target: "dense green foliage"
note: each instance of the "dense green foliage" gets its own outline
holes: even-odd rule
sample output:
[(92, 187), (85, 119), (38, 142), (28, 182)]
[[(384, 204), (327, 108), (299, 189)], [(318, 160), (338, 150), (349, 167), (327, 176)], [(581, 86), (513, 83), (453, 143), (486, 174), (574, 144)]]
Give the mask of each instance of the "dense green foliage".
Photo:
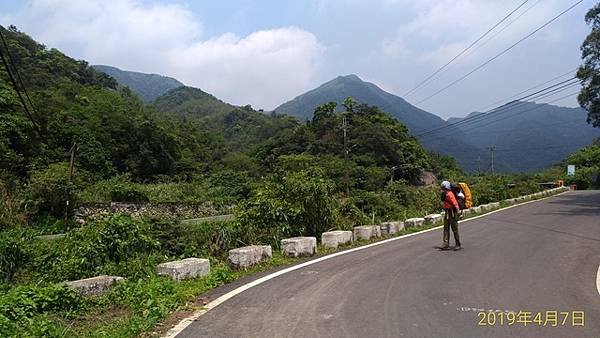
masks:
[(581, 47), (583, 64), (579, 68), (577, 72), (577, 76), (582, 82), (583, 87), (578, 97), (579, 105), (588, 111), (588, 116), (587, 121), (595, 127), (600, 127), (600, 3), (589, 10), (585, 17), (585, 21), (590, 25), (592, 29), (590, 33), (584, 41)]
[(93, 65), (92, 67), (98, 71), (107, 74), (121, 84), (126, 86), (136, 94), (145, 102), (149, 102), (171, 90), (185, 85), (176, 79), (155, 74), (148, 74), (122, 70), (114, 67), (103, 65)]
[[(403, 123), (414, 134), (437, 128), (448, 127), (448, 122), (435, 115), (414, 106), (398, 96), (388, 93), (372, 83), (366, 82), (355, 75), (338, 76), (338, 77), (281, 105), (275, 109), (275, 113), (288, 114), (298, 117), (303, 120), (309, 120), (313, 118), (315, 109), (325, 102), (334, 102), (342, 104), (347, 97), (352, 97), (362, 103), (378, 107)], [(461, 131), (455, 128), (445, 129), (443, 135), (435, 135), (435, 137), (424, 137), (419, 140), (426, 148), (432, 151), (453, 156), (462, 167), (471, 171), (475, 170), (478, 156), (484, 157), (486, 152), (477, 145), (469, 144), (465, 141), (464, 136)], [(343, 106), (339, 105), (338, 110), (343, 110)]]
[[(467, 178), (452, 158), (428, 153), (398, 120), (373, 106), (358, 103), (348, 97), (340, 107), (334, 102), (318, 105), (310, 121), (299, 122), (290, 117), (254, 111), (251, 107), (230, 106), (197, 89), (183, 87), (169, 92), (147, 107), (132, 92), (80, 61), (74, 60), (53, 49), (47, 49), (13, 27), (5, 31), (10, 51), (35, 106), (34, 122), (39, 126), (39, 133), (22, 108), (4, 70), (0, 72), (0, 285), (0, 336), (133, 336), (152, 328), (160, 319), (206, 290), (227, 282), (243, 273), (231, 271), (224, 263), (229, 249), (252, 244), (269, 244), (278, 248), (281, 237), (315, 235), (331, 229), (349, 229), (355, 225), (414, 217), (440, 211), (439, 188), (420, 186), (420, 177), (425, 170), (448, 180), (467, 180), (472, 186), (477, 202), (484, 203), (540, 190), (536, 182), (553, 178), (493, 176)], [(236, 204), (236, 221), (192, 224), (120, 214), (89, 220), (83, 225), (62, 224), (62, 217), (82, 202), (143, 202), (208, 203), (221, 212)], [(210, 257), (213, 272), (206, 278), (180, 283), (156, 276), (157, 263), (185, 257)], [(85, 299), (54, 283), (101, 274), (119, 275), (128, 278), (105, 297)], [(63, 238), (47, 240), (36, 236), (68, 230)], [(73, 180), (68, 179), (71, 148), (75, 153)], [(274, 264), (289, 262), (275, 253)]]
[(566, 177), (566, 184), (576, 184), (579, 189), (596, 189), (600, 188), (600, 138), (592, 145), (582, 149), (566, 158), (564, 162), (564, 166), (569, 165), (575, 165), (576, 169), (575, 176), (570, 177)]

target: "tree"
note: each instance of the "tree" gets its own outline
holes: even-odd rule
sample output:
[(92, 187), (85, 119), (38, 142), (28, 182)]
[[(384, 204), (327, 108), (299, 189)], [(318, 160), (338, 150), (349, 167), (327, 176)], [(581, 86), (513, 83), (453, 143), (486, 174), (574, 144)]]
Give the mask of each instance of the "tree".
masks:
[(585, 17), (586, 23), (592, 27), (592, 30), (583, 43), (581, 47), (583, 64), (579, 68), (576, 75), (582, 82), (583, 87), (578, 97), (578, 101), (581, 107), (587, 110), (588, 114), (587, 121), (595, 127), (600, 127), (600, 3), (589, 10)]

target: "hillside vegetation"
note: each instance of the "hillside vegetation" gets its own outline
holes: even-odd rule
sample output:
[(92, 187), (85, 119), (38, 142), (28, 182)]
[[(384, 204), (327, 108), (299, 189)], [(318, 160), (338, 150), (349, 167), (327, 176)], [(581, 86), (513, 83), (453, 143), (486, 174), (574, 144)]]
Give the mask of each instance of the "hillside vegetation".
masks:
[(147, 74), (138, 72), (126, 71), (114, 67), (103, 65), (93, 65), (92, 67), (97, 71), (104, 73), (115, 79), (116, 81), (132, 90), (136, 94), (145, 102), (150, 102), (170, 90), (183, 86), (184, 84), (173, 78), (168, 77), (156, 74)]
[[(75, 336), (132, 337), (152, 329), (175, 309), (195, 309), (195, 296), (248, 273), (232, 271), (226, 264), (227, 250), (250, 244), (271, 244), (277, 253), (281, 238), (300, 235), (318, 236), (325, 231), (390, 220), (401, 220), (440, 211), (438, 186), (418, 187), (422, 171), (429, 171), (441, 178), (471, 182), (476, 203), (486, 203), (540, 190), (539, 182), (551, 181), (560, 175), (554, 172), (532, 175), (467, 177), (452, 158), (429, 153), (399, 120), (372, 106), (347, 98), (341, 103), (323, 102), (314, 109), (311, 120), (299, 122), (290, 116), (257, 112), (250, 107), (233, 107), (199, 90), (183, 87), (172, 90), (147, 106), (136, 95), (110, 77), (53, 49), (48, 49), (13, 27), (1, 30), (8, 40), (9, 50), (35, 108), (32, 122), (22, 107), (4, 69), (0, 74), (0, 108), (3, 115), (0, 125), (0, 238), (0, 336)], [(212, 202), (217, 206), (235, 206), (235, 221), (193, 224), (120, 214), (90, 219), (84, 224), (72, 222), (70, 212), (81, 203), (103, 201), (199, 203)], [(212, 272), (207, 277), (179, 283), (156, 275), (157, 263), (188, 257), (205, 257), (211, 259)], [(101, 274), (125, 276), (126, 280), (102, 298), (84, 298), (59, 283)], [(39, 239), (38, 235), (64, 232), (66, 236), (53, 240)], [(272, 265), (286, 264), (291, 261), (276, 253)], [(70, 154), (74, 154), (74, 175), (68, 182)], [(586, 164), (587, 153), (576, 163)], [(252, 271), (269, 268), (267, 264)]]

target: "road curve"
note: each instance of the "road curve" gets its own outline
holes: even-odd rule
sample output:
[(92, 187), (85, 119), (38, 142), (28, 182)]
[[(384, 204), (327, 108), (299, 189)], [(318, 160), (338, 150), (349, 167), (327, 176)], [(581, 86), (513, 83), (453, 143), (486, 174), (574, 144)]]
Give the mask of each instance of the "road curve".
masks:
[[(580, 191), (566, 194), (502, 211), (459, 225), (464, 249), (460, 251), (439, 251), (433, 248), (441, 242), (441, 230), (432, 231), (330, 259), (279, 276), (237, 295), (198, 318), (176, 337), (192, 337), (600, 337), (600, 297), (596, 285), (600, 259), (600, 191)], [(559, 315), (558, 326), (542, 326), (535, 323), (479, 326), (478, 310), (528, 311), (533, 313), (551, 311), (584, 311), (584, 326), (574, 326), (570, 316), (562, 326), (564, 315)]]

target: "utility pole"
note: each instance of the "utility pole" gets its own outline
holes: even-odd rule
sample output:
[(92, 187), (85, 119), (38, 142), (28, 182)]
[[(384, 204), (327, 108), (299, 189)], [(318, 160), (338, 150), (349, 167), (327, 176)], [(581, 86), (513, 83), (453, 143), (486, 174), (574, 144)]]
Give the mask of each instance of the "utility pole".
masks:
[(491, 157), (491, 166), (490, 164), (492, 174), (496, 173), (495, 172), (494, 167), (494, 155), (496, 148), (495, 146), (488, 147), (489, 151), (490, 149)]
[(481, 156), (478, 156), (477, 162), (477, 166), (478, 170), (477, 173), (479, 177), (481, 174)]
[(347, 134), (348, 124), (346, 116), (344, 112), (343, 119), (342, 127), (343, 131), (343, 135), (344, 157), (344, 164), (345, 170), (344, 177), (345, 189), (346, 197), (349, 197), (350, 193), (349, 192), (349, 175), (348, 171), (349, 169), (348, 167), (349, 151), (347, 139)]
[(73, 141), (73, 144), (70, 150), (70, 160), (68, 172), (67, 177), (67, 184), (65, 190), (65, 201), (64, 224), (65, 227), (68, 231), (68, 220), (70, 205), (70, 192), (74, 169), (74, 165), (75, 155), (77, 148), (77, 143)]

